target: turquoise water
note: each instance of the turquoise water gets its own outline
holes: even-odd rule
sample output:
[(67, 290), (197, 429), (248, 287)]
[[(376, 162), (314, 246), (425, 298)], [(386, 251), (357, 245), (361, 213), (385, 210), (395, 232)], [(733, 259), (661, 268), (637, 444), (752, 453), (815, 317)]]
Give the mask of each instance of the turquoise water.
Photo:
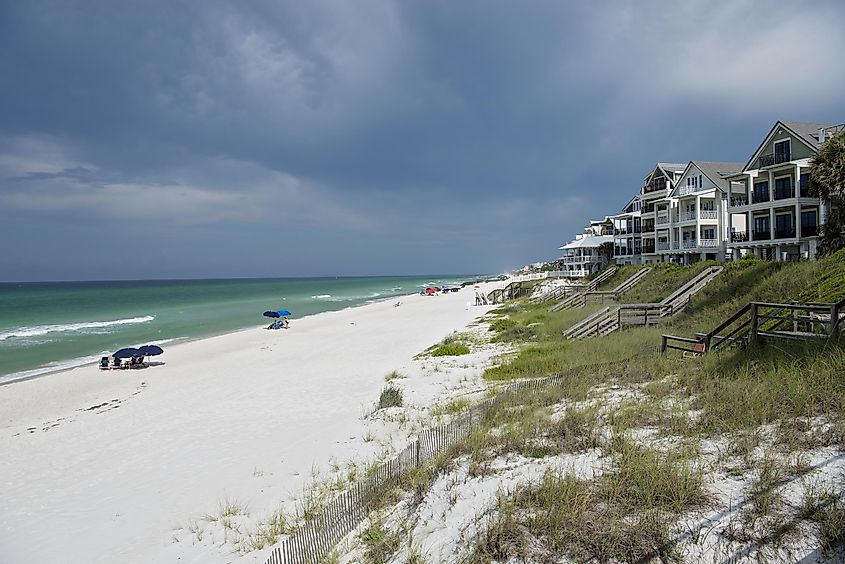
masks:
[(476, 276), (428, 276), (424, 277), (380, 277), (211, 280), (88, 282), (36, 283), (0, 283), (0, 383), (92, 362), (122, 347), (149, 344), (166, 344), (175, 340), (202, 337), (254, 326), (268, 325), (272, 321), (261, 316), (263, 311), (285, 309), (293, 313), (293, 320), (308, 315), (355, 306), (373, 301), (417, 292), (426, 285), (458, 283)]

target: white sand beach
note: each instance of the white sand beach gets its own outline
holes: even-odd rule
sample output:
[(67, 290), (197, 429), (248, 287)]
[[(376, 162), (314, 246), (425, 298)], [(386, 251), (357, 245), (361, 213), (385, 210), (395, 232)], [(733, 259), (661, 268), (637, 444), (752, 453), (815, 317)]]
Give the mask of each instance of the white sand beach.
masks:
[(212, 512), (226, 499), (245, 504), (253, 520), (260, 519), (292, 499), (311, 479), (313, 470), (326, 471), (330, 463), (370, 459), (395, 438), (367, 436), (380, 433), (368, 417), (391, 370), (406, 371), (412, 375), (398, 382), (409, 404), (425, 405), (440, 400), (444, 392), (462, 382), (477, 382), (481, 369), (465, 364), (452, 370), (426, 372), (413, 357), (457, 329), (461, 331), (491, 308), (468, 306), (475, 292), (469, 287), (461, 292), (430, 297), (415, 295), (401, 298), (402, 306), (394, 307), (395, 300), (293, 320), (289, 330), (270, 331), (257, 328), (169, 347), (161, 359), (164, 364), (140, 370), (101, 371), (92, 365), (0, 387), (0, 561), (12, 563), (49, 562), (79, 563), (222, 562), (261, 562), (267, 550), (238, 554), (211, 535), (203, 539), (189, 533), (190, 523)]

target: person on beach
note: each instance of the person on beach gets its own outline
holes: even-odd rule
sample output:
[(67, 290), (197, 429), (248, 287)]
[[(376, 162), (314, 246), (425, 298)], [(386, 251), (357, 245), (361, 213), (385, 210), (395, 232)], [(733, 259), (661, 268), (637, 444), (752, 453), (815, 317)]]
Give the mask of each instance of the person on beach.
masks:
[(283, 328), (288, 329), (289, 327), (289, 321), (287, 317), (284, 317), (283, 320)]

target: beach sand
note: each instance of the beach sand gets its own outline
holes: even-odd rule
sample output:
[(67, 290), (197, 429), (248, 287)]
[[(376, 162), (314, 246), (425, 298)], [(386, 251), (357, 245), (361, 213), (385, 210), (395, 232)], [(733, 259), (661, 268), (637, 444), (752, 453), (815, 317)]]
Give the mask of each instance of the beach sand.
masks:
[[(456, 330), (462, 330), (491, 308), (468, 306), (475, 296), (471, 287), (460, 292), (433, 297), (405, 296), (400, 307), (392, 300), (292, 321), (290, 330), (269, 331), (257, 328), (168, 347), (160, 365), (139, 370), (101, 371), (92, 365), (0, 387), (0, 561), (14, 563), (45, 562), (262, 562), (267, 549), (243, 554), (187, 533), (193, 521), (216, 511), (224, 499), (245, 504), (253, 520), (269, 514), (307, 485), (315, 469), (326, 469), (330, 461), (350, 461), (375, 456), (383, 445), (367, 436), (372, 425), (368, 418), (390, 371), (411, 367), (414, 356)], [(409, 403), (430, 404), (452, 383), (448, 372), (436, 372), (401, 383)], [(497, 284), (485, 284), (482, 289), (487, 293)]]

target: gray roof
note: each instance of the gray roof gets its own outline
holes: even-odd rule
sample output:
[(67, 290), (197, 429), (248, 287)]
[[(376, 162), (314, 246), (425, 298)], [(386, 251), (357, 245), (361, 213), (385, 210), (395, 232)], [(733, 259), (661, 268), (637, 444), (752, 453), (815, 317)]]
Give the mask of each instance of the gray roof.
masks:
[(740, 163), (706, 162), (708, 161), (691, 161), (695, 166), (715, 184), (724, 191), (727, 192), (730, 183), (723, 177), (742, 171), (744, 164)]
[(796, 122), (780, 122), (785, 126), (801, 137), (802, 139), (812, 147), (817, 149), (820, 145), (818, 135), (820, 129), (826, 129), (836, 127), (835, 125), (827, 124), (820, 124)]
[(683, 172), (687, 165), (686, 164), (672, 163), (657, 163), (657, 166), (661, 168), (665, 171), (679, 172)]

